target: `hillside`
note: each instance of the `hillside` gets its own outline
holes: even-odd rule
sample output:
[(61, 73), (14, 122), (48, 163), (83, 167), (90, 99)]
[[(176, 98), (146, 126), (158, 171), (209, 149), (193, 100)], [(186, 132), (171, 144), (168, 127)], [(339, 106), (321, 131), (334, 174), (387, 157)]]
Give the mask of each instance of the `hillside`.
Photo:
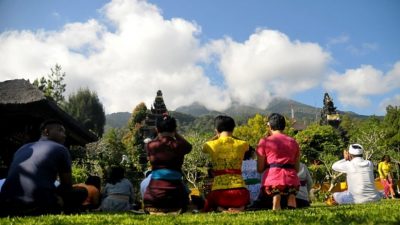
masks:
[(104, 130), (106, 131), (111, 128), (122, 128), (126, 126), (131, 115), (131, 113), (127, 112), (116, 112), (118, 113), (107, 114), (106, 117), (106, 122)]
[(229, 108), (225, 110), (220, 112), (206, 110), (208, 109), (196, 103), (189, 106), (180, 107), (176, 109), (176, 111), (192, 115), (198, 117), (198, 116), (211, 115), (226, 114), (231, 116), (238, 120), (239, 123), (247, 121), (248, 118), (253, 116), (258, 113), (259, 114), (266, 115), (273, 112), (281, 113), (287, 117), (291, 117), (291, 110), (293, 107), (294, 116), (296, 120), (300, 121), (304, 121), (307, 123), (315, 121), (316, 117), (319, 121), (320, 108), (313, 107), (293, 100), (281, 98), (275, 98), (268, 106), (266, 109), (261, 109), (256, 107), (234, 104)]
[[(275, 98), (268, 106), (266, 109), (260, 109), (255, 107), (236, 104), (234, 104), (229, 108), (220, 112), (212, 110), (209, 110), (204, 106), (198, 103), (193, 103), (192, 105), (179, 107), (174, 111), (170, 111), (170, 114), (178, 120), (181, 131), (186, 131), (192, 128), (197, 130), (212, 131), (212, 119), (219, 114), (226, 114), (234, 117), (238, 124), (246, 123), (248, 119), (258, 113), (263, 115), (267, 115), (273, 112), (276, 112), (284, 115), (290, 118), (292, 117), (292, 108), (295, 120), (304, 124), (309, 124), (316, 121), (319, 121), (321, 108), (310, 106), (293, 100), (281, 98)], [(126, 126), (131, 114), (127, 112), (118, 112), (106, 116), (106, 125), (105, 129), (106, 131), (110, 128), (121, 128)], [(346, 114), (354, 118), (363, 119), (367, 118), (369, 116), (360, 115), (350, 112), (339, 111), (340, 114)]]
[(191, 115), (195, 117), (198, 117), (206, 115), (215, 115), (220, 114), (220, 112), (211, 110), (209, 110), (204, 106), (196, 102), (188, 106), (183, 106), (179, 107), (174, 111), (178, 112)]

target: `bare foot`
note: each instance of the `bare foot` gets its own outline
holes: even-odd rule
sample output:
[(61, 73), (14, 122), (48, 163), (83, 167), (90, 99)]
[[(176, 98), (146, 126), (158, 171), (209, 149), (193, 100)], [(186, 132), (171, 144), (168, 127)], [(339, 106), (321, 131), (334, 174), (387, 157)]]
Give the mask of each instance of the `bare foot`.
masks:
[(238, 213), (244, 211), (245, 207), (243, 205), (242, 207), (234, 208), (228, 208), (228, 212), (233, 213)]
[(217, 210), (218, 212), (227, 213), (239, 213), (243, 211), (244, 211), (245, 207), (243, 206), (244, 207), (232, 208), (234, 207), (230, 208), (226, 208), (228, 209), (222, 207), (218, 207)]

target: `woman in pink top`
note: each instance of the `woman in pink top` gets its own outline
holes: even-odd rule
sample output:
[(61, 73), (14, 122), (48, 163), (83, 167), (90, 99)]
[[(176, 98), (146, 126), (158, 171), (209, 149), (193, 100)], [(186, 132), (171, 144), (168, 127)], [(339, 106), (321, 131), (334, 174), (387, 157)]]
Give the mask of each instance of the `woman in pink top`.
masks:
[(294, 139), (282, 133), (285, 127), (285, 118), (281, 115), (273, 112), (268, 119), (268, 126), (271, 132), (271, 135), (265, 137), (260, 140), (257, 149), (258, 158), (257, 161), (257, 169), (259, 173), (264, 173), (262, 178), (261, 187), (262, 195), (273, 196), (273, 210), (277, 210), (281, 209), (280, 203), (281, 195), (288, 195), (288, 208), (296, 208), (296, 202), (295, 198), (296, 194), (299, 189), (300, 183), (297, 173), (299, 169), (300, 157), (299, 145), (297, 143)]

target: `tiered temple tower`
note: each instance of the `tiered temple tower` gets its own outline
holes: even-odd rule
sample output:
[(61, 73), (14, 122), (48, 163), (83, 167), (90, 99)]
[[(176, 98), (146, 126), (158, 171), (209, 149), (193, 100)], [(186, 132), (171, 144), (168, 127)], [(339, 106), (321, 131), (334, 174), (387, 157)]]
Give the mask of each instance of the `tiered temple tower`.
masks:
[(146, 118), (143, 123), (142, 121), (142, 126), (140, 129), (140, 137), (142, 141), (141, 140), (140, 149), (141, 149), (139, 159), (139, 163), (141, 164), (142, 170), (143, 171), (145, 171), (147, 167), (147, 154), (145, 148), (145, 143), (149, 139), (153, 139), (157, 136), (156, 129), (156, 121), (158, 117), (162, 117), (164, 113), (168, 113), (166, 106), (164, 102), (161, 90), (158, 90), (153, 105), (151, 106), (151, 110), (146, 113)]
[(158, 90), (153, 104), (149, 113), (147, 113), (144, 126), (142, 128), (142, 134), (144, 139), (148, 138), (152, 139), (156, 137), (156, 129), (155, 131), (156, 125), (156, 119), (163, 116), (163, 114), (168, 113), (168, 111), (164, 102), (161, 90)]
[(321, 111), (321, 117), (320, 124), (323, 125), (330, 125), (334, 127), (334, 128), (338, 128), (340, 123), (341, 122), (339, 113), (336, 111), (336, 107), (334, 107), (334, 105), (333, 101), (330, 97), (328, 93), (325, 93), (323, 103), (324, 105)]

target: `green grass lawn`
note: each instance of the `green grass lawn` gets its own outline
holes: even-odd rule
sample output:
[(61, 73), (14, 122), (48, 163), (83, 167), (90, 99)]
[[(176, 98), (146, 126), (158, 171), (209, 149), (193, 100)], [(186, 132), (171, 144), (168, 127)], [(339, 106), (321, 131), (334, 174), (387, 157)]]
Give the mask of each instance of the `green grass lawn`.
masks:
[(154, 215), (141, 215), (130, 213), (91, 213), (76, 215), (58, 215), (30, 217), (0, 218), (0, 224), (22, 224), (26, 225), (33, 224), (101, 224), (109, 225), (126, 224), (158, 224), (162, 225), (169, 224), (205, 224), (209, 225), (224, 224), (277, 224), (281, 225), (288, 224), (336, 224), (340, 225), (345, 224), (400, 224), (400, 199), (394, 200), (383, 200), (377, 203), (373, 203), (357, 205), (333, 206), (328, 206), (318, 203), (307, 209), (287, 210), (276, 212), (269, 210), (265, 210), (253, 212), (247, 212), (236, 214), (214, 213), (204, 213), (196, 214), (186, 213), (182, 215), (164, 215), (160, 216)]

